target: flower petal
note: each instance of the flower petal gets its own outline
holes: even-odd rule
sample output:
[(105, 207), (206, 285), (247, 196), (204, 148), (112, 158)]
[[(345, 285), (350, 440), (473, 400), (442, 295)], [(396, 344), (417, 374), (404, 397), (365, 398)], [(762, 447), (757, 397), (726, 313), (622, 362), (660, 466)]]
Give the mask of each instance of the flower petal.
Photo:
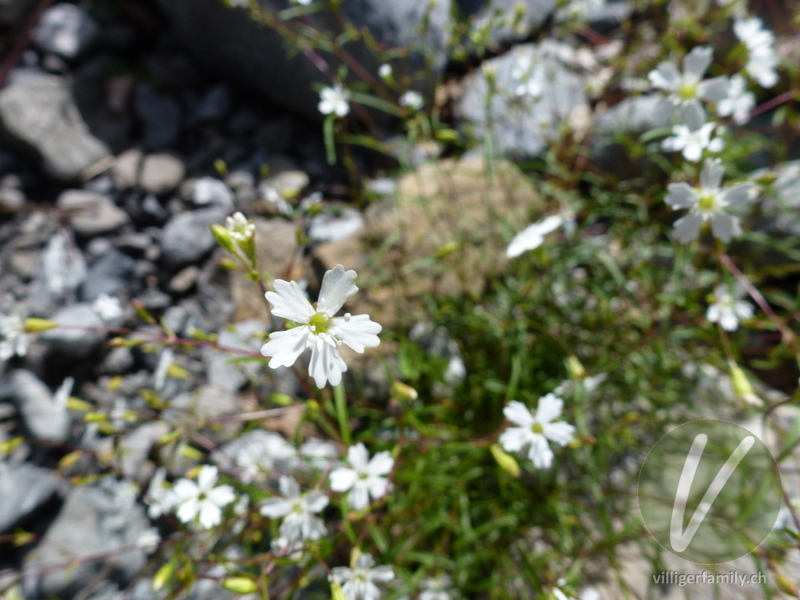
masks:
[(513, 400), (504, 408), (503, 412), (504, 416), (511, 422), (522, 427), (530, 427), (534, 422), (534, 417), (528, 407), (518, 401)]
[(675, 65), (669, 62), (662, 62), (654, 70), (649, 73), (648, 77), (651, 83), (655, 88), (667, 91), (673, 91), (677, 89), (680, 83), (680, 74)]
[(199, 514), (199, 519), (200, 523), (204, 529), (210, 529), (220, 523), (222, 514), (220, 508), (212, 502), (206, 501), (202, 502)]
[(269, 518), (278, 518), (283, 517), (290, 513), (292, 509), (292, 503), (283, 499), (277, 498), (268, 498), (263, 502), (259, 512), (262, 515)]
[(709, 159), (711, 158), (705, 160), (700, 176), (700, 182), (701, 188), (705, 191), (716, 191), (721, 185), (725, 169), (720, 160), (718, 159)]
[(700, 82), (697, 87), (698, 96), (709, 102), (719, 102), (727, 97), (730, 85), (730, 82), (727, 76), (721, 76)]
[(742, 232), (737, 218), (726, 213), (721, 212), (714, 214), (711, 218), (711, 226), (713, 234), (717, 239), (727, 243), (734, 237), (740, 236)]
[(198, 486), (201, 491), (206, 492), (210, 491), (216, 483), (218, 478), (218, 471), (216, 467), (211, 465), (204, 465), (200, 470), (198, 477)]
[(234, 488), (228, 485), (220, 485), (207, 493), (207, 497), (218, 507), (224, 507), (230, 504), (235, 500), (236, 496)]
[(300, 326), (284, 331), (272, 332), (268, 342), (261, 347), (261, 354), (266, 357), (272, 357), (269, 363), (270, 368), (287, 367), (292, 366), (307, 347), (311, 334), (308, 326)]
[(575, 427), (565, 422), (556, 422), (543, 425), (543, 432), (546, 438), (562, 446), (569, 444), (574, 438)]
[(312, 352), (309, 364), (309, 374), (315, 381), (318, 388), (323, 388), (328, 381), (333, 386), (338, 385), (341, 381), (341, 377), (342, 373), (347, 371), (347, 366), (333, 343), (318, 335), (312, 348)]
[(541, 398), (540, 399), (536, 410), (535, 417), (536, 422), (543, 424), (551, 422), (560, 416), (563, 408), (563, 400), (551, 393)]
[(549, 469), (552, 464), (554, 456), (552, 451), (550, 448), (546, 437), (542, 435), (534, 434), (531, 441), (531, 446), (528, 452), (528, 456), (536, 468), (545, 469)]
[(369, 462), (367, 466), (367, 472), (371, 475), (383, 476), (388, 474), (392, 469), (394, 465), (394, 460), (389, 451), (383, 451), (375, 454)]
[(354, 282), (356, 278), (356, 272), (352, 270), (346, 271), (342, 265), (337, 265), (335, 268), (328, 271), (324, 275), (317, 304), (317, 311), (322, 312), (331, 317), (337, 313), (348, 299), (357, 293), (358, 289)]
[(300, 497), (300, 486), (294, 478), (289, 476), (284, 475), (280, 477), (279, 486), (280, 491), (283, 497), (287, 499), (295, 499)]
[(329, 474), (331, 491), (344, 492), (352, 488), (358, 478), (358, 474), (355, 470), (346, 468), (337, 468)]
[(273, 286), (275, 291), (266, 292), (266, 299), (273, 305), (272, 314), (279, 317), (284, 318), (297, 323), (307, 323), (310, 318), (314, 315), (314, 310), (298, 284), (294, 281), (275, 280)]
[(361, 481), (358, 481), (349, 492), (348, 497), (348, 501), (352, 509), (356, 510), (360, 510), (364, 508), (369, 504), (368, 489)]
[(348, 448), (348, 461), (355, 469), (360, 471), (364, 470), (368, 467), (369, 457), (369, 453), (362, 442)]
[(363, 353), (365, 348), (370, 347), (376, 347), (380, 344), (380, 340), (377, 335), (382, 329), (381, 325), (371, 320), (368, 315), (355, 315), (357, 316), (336, 317), (332, 319), (332, 327), (329, 332), (356, 352)]
[(499, 441), (503, 448), (508, 452), (516, 452), (521, 450), (531, 441), (533, 434), (529, 428), (515, 427), (507, 429), (500, 437)]
[(746, 182), (734, 185), (724, 190), (722, 197), (727, 204), (731, 206), (741, 205), (748, 201), (751, 197), (752, 192), (755, 188), (755, 185), (751, 182)]
[(690, 213), (679, 219), (675, 223), (674, 235), (675, 239), (682, 243), (687, 243), (697, 238), (698, 237), (700, 228), (703, 222), (703, 218), (701, 214), (697, 213)]
[(709, 47), (696, 47), (684, 57), (683, 64), (683, 71), (685, 75), (689, 75), (698, 80), (704, 75), (711, 63), (713, 58), (713, 48)]
[(690, 208), (696, 204), (698, 200), (697, 192), (686, 182), (672, 183), (668, 185), (668, 193), (664, 201), (674, 209), (672, 210)]
[(324, 494), (320, 492), (310, 492), (306, 495), (305, 502), (309, 512), (314, 513), (319, 513), (328, 505), (329, 501), (328, 497)]
[(367, 481), (369, 492), (373, 499), (378, 499), (386, 495), (389, 487), (389, 482), (387, 478), (383, 477), (370, 477)]

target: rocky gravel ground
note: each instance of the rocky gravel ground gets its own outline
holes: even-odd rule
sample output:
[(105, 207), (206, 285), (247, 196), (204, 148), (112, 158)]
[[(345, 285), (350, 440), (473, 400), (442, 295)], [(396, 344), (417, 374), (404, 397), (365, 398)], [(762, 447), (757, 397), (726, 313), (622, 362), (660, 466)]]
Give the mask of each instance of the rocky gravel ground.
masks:
[[(127, 422), (128, 411), (147, 412), (150, 399), (142, 390), (156, 389), (171, 404), (175, 419), (216, 419), (258, 408), (257, 397), (296, 392), (299, 383), (290, 372), (279, 372), (261, 389), (242, 392), (261, 369), (256, 363), (233, 364), (213, 349), (194, 348), (177, 361), (180, 377), (158, 374), (169, 359), (157, 345), (107, 345), (117, 335), (157, 341), (164, 333), (159, 327), (142, 325), (133, 300), (178, 337), (216, 336), (220, 345), (255, 352), (271, 325), (257, 285), (242, 275), (228, 272), (208, 227), (240, 209), (256, 222), (260, 266), (272, 276), (307, 280), (312, 287), (324, 270), (342, 261), (370, 280), (363, 245), (402, 225), (404, 217), (376, 201), (365, 214), (347, 202), (350, 182), (343, 168), (328, 166), (313, 86), (320, 74), (285, 61), (281, 42), (217, 0), (184, 0), (54, 3), (25, 0), (1, 0), (0, 23), (10, 48), (0, 69), (0, 131), (0, 313), (58, 321), (61, 327), (30, 337), (27, 354), (0, 363), (0, 440), (5, 456), (0, 464), (0, 585), (21, 573), (25, 597), (97, 600), (152, 598), (151, 581), (135, 578), (149, 559), (141, 541), (152, 526), (138, 488), (152, 479), (156, 456), (177, 476), (197, 463), (175, 443), (161, 443), (168, 429), (158, 422), (139, 425)], [(537, 110), (520, 110), (498, 97), (493, 132), (496, 151), (512, 157), (540, 155), (563, 121), (594, 127), (586, 82), (603, 80), (605, 63), (621, 50), (612, 29), (631, 10), (627, 3), (613, 3), (586, 18), (608, 33), (610, 42), (591, 52), (572, 39), (555, 41), (535, 35), (544, 22), (555, 18), (555, 0), (529, 0), (531, 11), (522, 28), (493, 30), (497, 43), (518, 47), (489, 61), (499, 82), (509, 77), (518, 56), (545, 57), (550, 83)], [(416, 32), (420, 2), (373, 0), (367, 13), (374, 34), (392, 44), (424, 43), (434, 51), (431, 69), (445, 70), (449, 2), (440, 1), (425, 37)], [(423, 197), (447, 211), (449, 198), (467, 195), (481, 176), (474, 157), (450, 164), (449, 191), (419, 189), (413, 177), (398, 182), (381, 178), (367, 155), (354, 158), (372, 178), (365, 186), (371, 196)], [(452, 106), (461, 130), (480, 139), (486, 131), (485, 71), (478, 70), (464, 81)], [(385, 308), (374, 317), (387, 325), (405, 317), (386, 308), (392, 282), (384, 280), (365, 300)], [(434, 212), (415, 240), (405, 240), (404, 252), (425, 254), (418, 240), (435, 231), (439, 247), (449, 240)], [(225, 446), (238, 432), (235, 424), (203, 430), (210, 450)], [(607, 113), (596, 125), (601, 135), (645, 126)], [(517, 203), (536, 203), (537, 193), (521, 179), (507, 199), (511, 216)], [(190, 597), (196, 600), (233, 596), (209, 580), (195, 586)], [(502, 0), (485, 3), (460, 0), (460, 9), (474, 16), (512, 3)], [(426, 286), (457, 287), (435, 273), (403, 286)], [(91, 405), (90, 412), (110, 416), (94, 423), (71, 396)], [(82, 487), (69, 484), (93, 479), (100, 472), (118, 473)], [(105, 310), (109, 298), (118, 300), (122, 311)], [(461, 269), (487, 268), (478, 258)], [(370, 384), (381, 388), (378, 374)]]

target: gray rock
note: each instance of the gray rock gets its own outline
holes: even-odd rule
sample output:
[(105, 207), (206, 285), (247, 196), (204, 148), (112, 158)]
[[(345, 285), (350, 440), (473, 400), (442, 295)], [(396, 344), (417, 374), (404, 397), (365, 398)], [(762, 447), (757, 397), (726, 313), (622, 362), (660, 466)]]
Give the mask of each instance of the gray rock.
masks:
[(182, 213), (174, 217), (168, 222), (163, 231), (162, 246), (162, 257), (167, 266), (178, 267), (188, 265), (196, 262), (212, 250), (215, 245), (215, 241), (208, 226), (214, 223), (222, 223), (227, 215), (226, 210), (219, 208), (209, 208), (195, 211)]
[(121, 439), (116, 449), (120, 471), (126, 478), (138, 481), (145, 479), (151, 474), (149, 469), (144, 468), (146, 459), (152, 448), (165, 436), (170, 432), (170, 426), (161, 421), (158, 421), (141, 425)]
[(76, 107), (69, 81), (61, 77), (17, 70), (7, 87), (0, 92), (0, 124), (4, 133), (40, 159), (46, 172), (55, 178), (70, 181), (78, 179), (85, 171), (97, 163), (109, 157), (109, 151), (105, 144), (92, 135)]
[[(207, 347), (204, 352), (204, 357), (206, 365), (206, 376), (209, 383), (219, 388), (234, 391), (238, 390), (251, 378), (255, 376), (261, 365), (255, 362), (231, 362), (231, 360), (244, 355), (233, 352), (223, 352)], [(264, 342), (264, 335), (267, 330), (267, 324), (257, 318), (237, 323), (218, 331), (218, 344), (222, 347), (242, 350), (257, 353)]]
[(194, 203), (198, 205), (210, 205), (221, 206), (225, 208), (232, 208), (235, 200), (235, 195), (225, 182), (212, 177), (203, 177), (198, 179), (193, 183), (191, 196)]
[(135, 99), (135, 109), (143, 128), (146, 146), (151, 150), (161, 150), (175, 145), (179, 138), (181, 131), (181, 123), (182, 115), (180, 106), (177, 101), (170, 96), (160, 93), (145, 85), (140, 85), (137, 91)]
[(106, 333), (100, 329), (106, 325), (89, 304), (76, 304), (60, 310), (51, 318), (61, 326), (41, 333), (40, 340), (47, 344), (54, 350), (73, 359), (85, 358), (100, 346), (106, 338)]
[(36, 0), (0, 0), (0, 25), (7, 26), (11, 26), (17, 24), (24, 18), (26, 14), (35, 4)]
[(136, 186), (138, 182), (140, 169), (143, 157), (142, 151), (133, 149), (125, 152), (118, 156), (111, 171), (112, 176), (115, 187), (120, 190), (127, 190)]
[(196, 115), (199, 120), (204, 121), (212, 121), (222, 119), (230, 112), (232, 103), (230, 91), (227, 86), (221, 85), (217, 85), (212, 88), (205, 94), (197, 108)]
[[(142, 506), (136, 503), (136, 489), (130, 484), (107, 477), (96, 483), (73, 488), (56, 520), (48, 530), (39, 546), (26, 556), (24, 566), (25, 575), (24, 588), (26, 597), (49, 597), (70, 598), (83, 591), (100, 573), (124, 585), (131, 581), (146, 564), (145, 552), (134, 546), (150, 525)], [(90, 556), (98, 558), (86, 560)]]
[(45, 11), (32, 35), (33, 42), (42, 51), (52, 53), (67, 59), (73, 59), (80, 55), (94, 40), (99, 30), (97, 23), (78, 5), (63, 2), (55, 5)]
[(121, 293), (134, 291), (131, 280), (136, 264), (135, 260), (124, 253), (111, 249), (105, 255), (101, 257), (90, 267), (81, 291), (82, 298), (87, 301), (92, 301), (104, 293), (113, 296)]
[(172, 278), (169, 283), (169, 290), (175, 294), (184, 294), (194, 287), (197, 282), (199, 274), (199, 270), (197, 266), (191, 265), (183, 269)]
[(595, 121), (593, 129), (596, 136), (601, 139), (612, 137), (619, 134), (624, 134), (642, 132), (652, 129), (671, 126), (673, 111), (669, 103), (659, 96), (653, 95), (627, 98), (599, 115)]
[[(463, 129), (475, 139), (483, 139), (488, 128), (491, 132), (494, 153), (519, 158), (536, 156), (542, 153), (550, 143), (558, 138), (561, 124), (577, 111), (588, 111), (584, 78), (565, 64), (564, 57), (574, 53), (570, 47), (557, 42), (520, 46), (502, 56), (482, 63), (484, 68), (466, 81), (465, 91), (457, 107), (457, 114), (461, 118)], [(518, 95), (518, 87), (527, 81), (533, 81), (539, 89), (536, 95)], [(496, 84), (492, 93), (486, 71), (493, 71)], [(531, 66), (521, 75), (518, 68), (529, 60)], [(487, 98), (491, 93), (491, 100), (487, 107)]]
[(135, 366), (135, 360), (132, 352), (130, 348), (122, 347), (112, 349), (103, 361), (101, 368), (104, 373), (115, 375), (121, 375), (130, 371)]
[(56, 495), (62, 488), (63, 483), (49, 470), (26, 463), (17, 464), (4, 461), (0, 463), (0, 532), (8, 531), (24, 518), (34, 512)]
[(321, 242), (336, 241), (348, 238), (362, 228), (364, 224), (364, 220), (360, 211), (350, 208), (346, 208), (339, 215), (323, 214), (319, 214), (312, 218), (308, 234), (312, 240)]
[(31, 292), (29, 310), (34, 316), (48, 316), (60, 301), (72, 299), (76, 291), (86, 278), (87, 274), (86, 263), (82, 253), (75, 243), (71, 233), (65, 229), (61, 229), (50, 238), (40, 258), (37, 275), (31, 285)]
[(13, 212), (19, 210), (24, 206), (26, 200), (25, 195), (20, 189), (9, 187), (2, 187), (0, 190), (0, 212)]
[(69, 435), (70, 424), (66, 406), (57, 404), (49, 388), (30, 371), (18, 369), (9, 373), (7, 377), (0, 386), (0, 398), (13, 400), (17, 406), (22, 418), (25, 427), (33, 437), (44, 440), (59, 443), (66, 441)]
[[(314, 83), (330, 84), (330, 80), (302, 52), (288, 58), (286, 40), (279, 34), (250, 18), (248, 11), (230, 8), (217, 0), (159, 0), (159, 4), (170, 20), (185, 44), (203, 66), (237, 84), (260, 93), (268, 100), (317, 120), (322, 119), (316, 107), (320, 98), (314, 90)], [(429, 66), (435, 75), (446, 65), (450, 0), (439, 0), (432, 8), (429, 0), (349, 0), (341, 5), (343, 19), (360, 28), (366, 28), (379, 44), (416, 49), (411, 68), (416, 71), (423, 66), (422, 53), (430, 57)], [(358, 64), (375, 73), (380, 63), (360, 44), (348, 44), (348, 50)], [(305, 17), (321, 29), (330, 30), (331, 16), (322, 11)], [(263, 5), (276, 11), (290, 6), (289, 0), (261, 0)], [(420, 35), (420, 26), (427, 18), (429, 25), (424, 35)]]
[(83, 190), (67, 190), (60, 195), (57, 201), (57, 207), (66, 213), (70, 223), (76, 232), (86, 237), (93, 237), (115, 231), (129, 223), (129, 217), (124, 211), (115, 205), (111, 198), (102, 194)]
[(173, 191), (180, 185), (185, 173), (184, 163), (178, 158), (169, 154), (155, 154), (144, 157), (140, 177), (140, 185), (148, 192), (159, 195), (167, 194)]
[[(489, 30), (489, 44), (507, 44), (525, 39), (542, 24), (554, 11), (558, 2), (554, 0), (455, 0), (458, 7), (465, 16), (473, 18), (477, 21), (473, 28), (479, 28), (481, 24), (491, 21), (492, 25)], [(523, 8), (522, 12), (519, 16), (517, 7)]]
[[(173, 399), (171, 412), (176, 410), (173, 416), (189, 413), (201, 421), (220, 418), (241, 413), (242, 409), (241, 399), (234, 392), (211, 385), (205, 385), (190, 393), (181, 394)], [(204, 435), (217, 444), (221, 444), (233, 438), (240, 428), (240, 424), (233, 421), (202, 429)]]

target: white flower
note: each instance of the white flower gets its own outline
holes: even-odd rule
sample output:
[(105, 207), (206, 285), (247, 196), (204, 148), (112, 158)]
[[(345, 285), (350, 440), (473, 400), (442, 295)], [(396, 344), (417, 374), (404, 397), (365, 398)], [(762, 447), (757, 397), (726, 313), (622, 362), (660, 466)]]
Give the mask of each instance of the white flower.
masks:
[(329, 442), (316, 438), (310, 438), (300, 446), (298, 453), (300, 457), (306, 464), (310, 468), (322, 469), (327, 467), (337, 456), (338, 452), (335, 446)]
[(281, 557), (288, 557), (295, 560), (302, 559), (304, 548), (303, 542), (299, 540), (295, 541), (289, 540), (285, 538), (279, 537), (271, 540), (270, 544), (270, 548), (274, 555)]
[(697, 238), (702, 224), (709, 221), (714, 236), (726, 243), (742, 233), (738, 219), (727, 212), (727, 207), (741, 205), (749, 199), (753, 185), (750, 181), (722, 189), (721, 185), (724, 172), (724, 168), (718, 159), (707, 159), (700, 175), (700, 188), (693, 188), (685, 182), (669, 184), (665, 202), (675, 210), (688, 208), (690, 212), (675, 223), (675, 238), (682, 243), (686, 243)]
[(157, 528), (152, 527), (140, 534), (140, 535), (136, 542), (137, 546), (142, 549), (145, 553), (150, 554), (155, 551), (161, 541), (161, 537)]
[(360, 510), (368, 505), (370, 495), (374, 501), (384, 496), (389, 488), (389, 482), (386, 476), (390, 473), (394, 465), (394, 461), (388, 451), (379, 452), (370, 459), (368, 452), (363, 443), (349, 447), (348, 454), (348, 462), (352, 468), (338, 468), (330, 473), (331, 489), (338, 492), (344, 492), (349, 490), (348, 499), (351, 509)]
[(226, 218), (226, 228), (230, 235), (231, 239), (238, 243), (243, 243), (249, 241), (255, 233), (255, 223), (249, 220), (240, 212), (237, 212), (233, 215)]
[(157, 469), (151, 480), (147, 493), (145, 496), (145, 501), (148, 505), (148, 514), (151, 519), (156, 519), (165, 514), (171, 511), (175, 504), (175, 499), (169, 486), (166, 481), (166, 469), (162, 467)]
[(525, 97), (538, 98), (542, 92), (543, 69), (541, 65), (534, 66), (531, 58), (528, 54), (523, 54), (518, 57), (511, 72), (511, 76), (518, 83), (513, 93), (518, 97)]
[(446, 574), (439, 574), (434, 577), (422, 580), (420, 586), (422, 590), (419, 596), (419, 600), (452, 600), (456, 595), (453, 585), (452, 579)]
[(13, 314), (9, 315), (0, 315), (0, 361), (5, 361), (16, 355), (21, 357), (26, 355), (28, 347), (28, 342), (25, 330), (25, 319), (19, 314)]
[(740, 299), (747, 293), (741, 285), (736, 285), (732, 291), (728, 285), (720, 285), (715, 289), (714, 294), (715, 302), (709, 306), (706, 315), (707, 319), (713, 323), (719, 323), (725, 331), (735, 331), (738, 327), (740, 319), (746, 319), (752, 317), (754, 313), (753, 306), (748, 302)]
[(297, 453), (294, 447), (281, 436), (275, 433), (257, 430), (247, 436), (247, 443), (242, 446), (235, 458), (237, 466), (243, 469), (242, 480), (247, 483), (259, 480), (278, 465), (290, 467), (295, 465), (297, 458)]
[(269, 202), (275, 205), (279, 213), (286, 216), (290, 216), (293, 212), (293, 208), (281, 194), (278, 190), (273, 187), (263, 182), (259, 185), (260, 196)]
[(517, 401), (512, 401), (505, 407), (503, 412), (507, 419), (518, 426), (507, 429), (500, 437), (500, 443), (507, 452), (515, 452), (521, 450), (529, 444), (528, 457), (538, 469), (547, 469), (551, 467), (554, 456), (548, 444), (548, 440), (555, 442), (561, 446), (565, 446), (573, 440), (575, 428), (564, 422), (553, 422), (561, 415), (563, 404), (561, 399), (552, 394), (540, 398), (535, 414), (531, 412), (525, 405)]
[(283, 498), (271, 498), (266, 500), (259, 511), (262, 515), (273, 519), (283, 517), (283, 521), (279, 529), (281, 537), (291, 542), (303, 540), (315, 541), (327, 533), (324, 522), (314, 515), (322, 511), (328, 504), (328, 498), (321, 492), (313, 491), (301, 495), (299, 486), (296, 480), (287, 476), (280, 476), (279, 487)]
[(174, 353), (171, 349), (167, 348), (161, 352), (154, 376), (154, 386), (156, 391), (161, 391), (165, 385), (169, 367), (174, 363)]
[(684, 158), (695, 163), (702, 158), (703, 151), (719, 152), (725, 147), (722, 139), (718, 137), (711, 138), (717, 126), (714, 122), (705, 123), (705, 115), (700, 105), (690, 104), (682, 108), (682, 117), (683, 123), (673, 127), (673, 136), (662, 141), (662, 148), (667, 151), (681, 151)]
[(529, 250), (532, 250), (540, 246), (544, 241), (544, 236), (558, 228), (563, 222), (563, 218), (558, 215), (552, 215), (539, 222), (532, 224), (513, 238), (507, 249), (507, 257), (511, 258), (516, 257)]
[(92, 305), (93, 310), (100, 316), (102, 320), (107, 322), (115, 320), (122, 315), (123, 311), (118, 299), (107, 294), (100, 294), (94, 301)]
[(56, 407), (62, 408), (66, 407), (67, 403), (72, 391), (74, 384), (74, 379), (71, 377), (66, 377), (56, 391), (53, 397), (53, 402)]
[(728, 79), (724, 76), (706, 80), (701, 79), (712, 62), (713, 52), (712, 47), (696, 47), (683, 58), (683, 73), (679, 72), (672, 62), (663, 62), (657, 68), (650, 72), (648, 77), (653, 87), (666, 92), (668, 100), (676, 106), (685, 106), (691, 104), (700, 107), (700, 100), (712, 102), (717, 102), (727, 96), (728, 84)]
[(345, 567), (336, 567), (332, 569), (331, 579), (342, 586), (342, 590), (347, 600), (377, 600), (381, 599), (381, 593), (375, 582), (381, 583), (391, 581), (394, 577), (394, 572), (390, 566), (381, 566), (375, 567), (375, 562), (370, 554), (361, 554), (357, 558), (353, 569)]
[(308, 371), (320, 389), (328, 382), (335, 386), (341, 382), (341, 374), (347, 370), (347, 366), (341, 357), (338, 347), (342, 342), (360, 354), (368, 347), (378, 347), (380, 340), (377, 335), (382, 330), (381, 325), (370, 320), (368, 315), (352, 316), (348, 313), (341, 317), (334, 316), (348, 299), (359, 290), (355, 285), (356, 271), (345, 271), (342, 265), (338, 265), (325, 273), (316, 308), (307, 300), (297, 282), (274, 281), (274, 292), (266, 292), (266, 298), (273, 305), (272, 314), (299, 324), (292, 329), (272, 333), (268, 343), (261, 348), (262, 355), (272, 358), (268, 364), (272, 368), (291, 366), (308, 347), (312, 350)]
[(736, 74), (731, 79), (727, 97), (720, 101), (717, 106), (717, 111), (720, 116), (732, 116), (734, 120), (737, 124), (744, 124), (749, 120), (751, 111), (756, 103), (755, 95), (751, 92), (747, 91), (747, 82), (743, 76)]
[(777, 84), (778, 78), (776, 70), (778, 59), (774, 52), (773, 46), (775, 39), (774, 35), (771, 31), (763, 29), (761, 19), (755, 17), (751, 18), (737, 18), (733, 27), (736, 35), (748, 49), (748, 61), (744, 69), (763, 87), (770, 88)]
[(197, 517), (201, 526), (207, 530), (221, 523), (222, 509), (232, 503), (235, 499), (234, 489), (228, 485), (215, 486), (218, 479), (218, 471), (216, 467), (209, 465), (204, 465), (200, 470), (197, 483), (188, 479), (179, 479), (173, 487), (174, 503), (177, 508), (176, 515), (183, 523), (193, 522)]
[(387, 63), (380, 65), (378, 73), (381, 78), (386, 79), (390, 78), (392, 76), (393, 72), (391, 65)]
[(312, 4), (313, 0), (292, 0), (295, 2), (299, 5), (304, 6), (308, 6)]
[(420, 93), (413, 91), (408, 91), (399, 98), (400, 106), (414, 110), (420, 110), (424, 105), (424, 99)]
[(338, 83), (332, 87), (323, 88), (320, 92), (320, 101), (318, 107), (319, 111), (324, 115), (334, 114), (340, 117), (346, 116), (350, 112), (349, 99), (349, 92)]

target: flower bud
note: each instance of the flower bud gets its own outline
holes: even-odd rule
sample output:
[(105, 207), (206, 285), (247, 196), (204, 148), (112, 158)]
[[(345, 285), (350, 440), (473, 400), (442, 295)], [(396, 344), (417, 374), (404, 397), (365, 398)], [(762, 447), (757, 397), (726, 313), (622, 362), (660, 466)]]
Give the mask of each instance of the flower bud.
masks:
[(58, 327), (58, 323), (57, 322), (45, 319), (33, 318), (29, 318), (25, 320), (24, 329), (26, 333), (34, 333), (44, 331)]
[(515, 458), (506, 452), (497, 444), (493, 444), (490, 448), (492, 454), (499, 466), (513, 477), (517, 479), (520, 475), (520, 468)]
[(222, 581), (222, 587), (227, 590), (241, 595), (250, 594), (257, 591), (257, 585), (255, 581), (246, 577), (230, 577), (232, 578), (227, 578)]

